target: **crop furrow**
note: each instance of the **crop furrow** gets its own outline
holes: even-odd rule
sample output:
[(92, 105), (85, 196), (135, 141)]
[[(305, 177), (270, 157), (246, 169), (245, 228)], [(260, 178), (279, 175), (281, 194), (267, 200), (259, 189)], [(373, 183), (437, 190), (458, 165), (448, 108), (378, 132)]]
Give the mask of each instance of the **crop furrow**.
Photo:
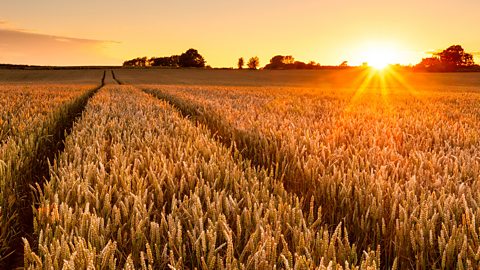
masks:
[(63, 150), (65, 137), (70, 131), (75, 121), (81, 114), (87, 102), (104, 84), (105, 71), (99, 86), (86, 92), (73, 100), (68, 102), (52, 113), (41, 123), (39, 128), (33, 130), (25, 137), (16, 142), (7, 143), (4, 147), (2, 157), (5, 166), (1, 172), (2, 180), (2, 195), (3, 199), (1, 211), (2, 219), (2, 238), (2, 267), (14, 268), (23, 264), (23, 248), (21, 238), (33, 239), (33, 209), (35, 201), (31, 187), (44, 182), (49, 176), (49, 161), (53, 160), (55, 156)]
[(122, 85), (123, 84), (116, 76), (113, 70), (111, 70), (111, 74), (113, 78), (113, 79), (118, 85)]

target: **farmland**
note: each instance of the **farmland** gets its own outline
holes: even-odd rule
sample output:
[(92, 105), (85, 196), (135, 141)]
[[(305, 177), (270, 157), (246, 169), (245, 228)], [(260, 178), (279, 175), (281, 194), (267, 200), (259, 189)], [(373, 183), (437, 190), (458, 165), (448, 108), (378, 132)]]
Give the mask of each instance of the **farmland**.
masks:
[(20, 266), (30, 269), (319, 269), (473, 269), (480, 264), (479, 210), (480, 166), (480, 78), (476, 73), (405, 73), (393, 70), (383, 73), (365, 69), (310, 71), (259, 71), (147, 69), (117, 69), (118, 70), (18, 71), (0, 71), (1, 120), (0, 185), (1, 220), (0, 243), (0, 264), (5, 267)]
[[(82, 103), (86, 102), (96, 86), (93, 79), (76, 85), (52, 83), (47, 85), (38, 83), (32, 84), (27, 83), (21, 84), (15, 83), (14, 77), (21, 77), (25, 78), (23, 72), (11, 72), (1, 79), (3, 83), (0, 87), (0, 93), (2, 109), (0, 123), (1, 130), (0, 135), (1, 148), (0, 153), (1, 168), (0, 173), (0, 223), (1, 227), (0, 240), (1, 245), (0, 254), (0, 262), (7, 265), (12, 264), (15, 259), (15, 249), (19, 249), (22, 235), (31, 230), (33, 200), (29, 186), (42, 181), (44, 177), (48, 175), (48, 159), (52, 159), (61, 146), (59, 142), (63, 139), (65, 130), (73, 123), (73, 117), (81, 111)], [(26, 73), (31, 77), (43, 80), (48, 79), (52, 82), (57, 82), (58, 72), (52, 79), (45, 75), (39, 76), (35, 74)], [(102, 71), (95, 79), (96, 83), (100, 83)]]

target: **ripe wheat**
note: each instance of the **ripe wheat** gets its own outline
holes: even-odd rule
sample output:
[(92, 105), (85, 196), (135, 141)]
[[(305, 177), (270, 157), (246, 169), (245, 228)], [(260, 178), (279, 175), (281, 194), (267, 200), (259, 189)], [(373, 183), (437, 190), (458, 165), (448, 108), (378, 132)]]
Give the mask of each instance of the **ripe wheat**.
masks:
[(308, 209), (308, 198), (314, 197), (315, 207), (322, 207), (322, 223), (333, 229), (340, 224), (347, 228), (351, 242), (361, 250), (374, 249), (380, 245), (382, 266), (389, 267), (430, 269), (435, 268), (447, 269), (476, 267), (480, 262), (480, 248), (479, 229), (475, 222), (480, 218), (478, 189), (480, 185), (480, 121), (479, 93), (460, 91), (454, 88), (421, 90), (389, 87), (378, 81), (369, 86), (353, 91), (266, 87), (160, 86), (144, 85), (146, 91), (171, 102), (184, 113), (205, 124), (226, 144), (236, 143), (244, 156), (274, 173), (274, 177), (283, 179), (287, 189), (304, 198), (303, 210)]
[(75, 126), (71, 135), (67, 139), (65, 149), (52, 166), (50, 181), (37, 188), (40, 195), (40, 204), (35, 213), (35, 231), (38, 236), (38, 252), (33, 251), (29, 242), (25, 240), (25, 269), (83, 269), (88, 268), (111, 269), (269, 269), (278, 268), (293, 269), (332, 268), (359, 269), (378, 268), (380, 263), (380, 250), (376, 248), (359, 253), (356, 246), (349, 243), (349, 234), (341, 223), (331, 233), (324, 224), (322, 208), (314, 208), (315, 200), (310, 200), (311, 208), (306, 212), (302, 212), (300, 199), (284, 190), (282, 183), (272, 177), (264, 170), (256, 169), (237, 152), (224, 146), (216, 141), (206, 127), (195, 125), (183, 117), (171, 106), (129, 86), (106, 86), (90, 101), (82, 118)]
[(31, 208), (29, 197), (30, 193), (29, 185), (40, 180), (38, 175), (39, 160), (43, 157), (45, 152), (54, 151), (54, 149), (47, 149), (51, 145), (50, 141), (57, 137), (59, 124), (67, 118), (82, 95), (94, 87), (86, 85), (41, 85), (33, 86), (1, 85), (0, 90), (0, 106), (2, 110), (0, 114), (0, 227), (0, 267), (3, 267), (8, 257), (12, 255), (15, 246), (19, 244), (18, 235), (26, 226), (23, 214)]

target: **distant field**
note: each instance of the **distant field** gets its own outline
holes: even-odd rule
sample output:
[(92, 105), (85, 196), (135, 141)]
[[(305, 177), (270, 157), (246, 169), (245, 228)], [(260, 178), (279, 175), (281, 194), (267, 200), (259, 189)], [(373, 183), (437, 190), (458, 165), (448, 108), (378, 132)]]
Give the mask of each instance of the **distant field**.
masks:
[[(474, 269), (480, 264), (480, 171), (480, 73), (409, 73), (393, 71), (383, 73), (365, 69), (302, 71), (263, 71), (152, 69), (114, 69), (104, 70), (32, 71), (0, 71), (0, 91), (3, 101), (0, 159), (1, 194), (0, 268), (25, 264), (25, 269), (83, 269), (89, 267), (104, 269)], [(37, 182), (35, 201), (25, 192)], [(33, 213), (26, 215), (21, 211), (33, 206)], [(23, 236), (24, 250), (18, 243)]]
[(89, 70), (85, 69), (77, 70), (20, 70), (0, 69), (0, 84), (33, 84), (52, 83), (75, 84), (93, 84), (98, 83), (102, 76), (104, 71), (100, 69), (93, 69)]
[[(207, 70), (185, 69), (119, 69), (115, 71), (119, 78), (127, 82), (135, 84), (173, 84), (196, 85), (239, 86), (296, 86), (320, 88), (331, 87), (332, 89), (336, 87), (358, 87), (358, 81), (366, 71), (362, 69), (332, 70), (263, 70), (259, 71), (243, 70)], [(480, 73), (421, 73), (405, 72), (401, 75), (406, 81), (416, 87), (440, 88), (445, 87), (477, 87), (480, 85)], [(395, 86), (399, 83), (391, 82)]]

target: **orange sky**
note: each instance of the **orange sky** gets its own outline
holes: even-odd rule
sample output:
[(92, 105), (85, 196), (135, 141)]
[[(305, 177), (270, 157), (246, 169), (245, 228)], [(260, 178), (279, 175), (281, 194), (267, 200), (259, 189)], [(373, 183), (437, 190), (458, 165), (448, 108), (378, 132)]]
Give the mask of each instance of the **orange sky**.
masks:
[(262, 66), (268, 63), (269, 59), (276, 54), (292, 55), (298, 60), (306, 62), (312, 60), (324, 65), (337, 65), (346, 60), (353, 65), (369, 60), (370, 54), (383, 50), (391, 62), (406, 64), (419, 62), (426, 52), (445, 48), (453, 44), (461, 44), (467, 51), (475, 54), (476, 62), (480, 62), (477, 52), (480, 48), (480, 37), (476, 28), (480, 23), (480, 0), (439, 1), (427, 0), (382, 1), (378, 0), (340, 0), (332, 1), (310, 0), (249, 0), (239, 1), (207, 0), (203, 1), (185, 0), (174, 1), (138, 0), (67, 1), (53, 0), (5, 0), (0, 11), (0, 63), (38, 64), (45, 65), (120, 65), (124, 60), (139, 56), (163, 56), (180, 53), (190, 48), (196, 48), (206, 59), (208, 64), (215, 67), (234, 67), (239, 57), (259, 56)]

